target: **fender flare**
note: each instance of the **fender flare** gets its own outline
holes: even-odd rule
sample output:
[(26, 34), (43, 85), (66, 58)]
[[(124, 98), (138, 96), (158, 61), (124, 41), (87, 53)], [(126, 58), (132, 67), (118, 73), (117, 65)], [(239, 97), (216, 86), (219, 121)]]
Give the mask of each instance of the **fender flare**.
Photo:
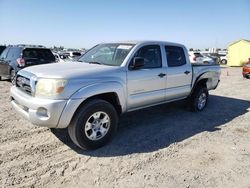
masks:
[(82, 99), (82, 102), (86, 101), (87, 99), (95, 96), (98, 95), (109, 93), (114, 93), (117, 95), (118, 101), (121, 106), (122, 110), (122, 112), (125, 112), (126, 110), (126, 91), (125, 91), (123, 86), (120, 82), (112, 81), (109, 81), (105, 82), (101, 82), (89, 85), (83, 87), (77, 91), (72, 95), (71, 95), (70, 99)]
[(208, 90), (215, 89), (217, 86), (219, 82), (219, 80), (217, 79), (213, 79), (217, 77), (214, 74), (216, 73), (208, 71), (210, 72), (204, 72), (199, 75), (196, 79), (193, 84), (193, 87), (190, 94), (191, 95), (199, 84), (204, 84), (207, 88)]

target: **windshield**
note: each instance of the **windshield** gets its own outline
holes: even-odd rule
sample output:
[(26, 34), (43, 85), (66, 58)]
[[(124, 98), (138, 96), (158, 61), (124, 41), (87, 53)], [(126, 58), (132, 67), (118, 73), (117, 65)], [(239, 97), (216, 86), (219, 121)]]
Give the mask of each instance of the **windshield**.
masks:
[(91, 49), (82, 56), (78, 61), (83, 62), (98, 64), (108, 65), (113, 66), (120, 66), (132, 48), (133, 48), (134, 44), (127, 44), (115, 43), (112, 43), (108, 44), (102, 44), (98, 45)]

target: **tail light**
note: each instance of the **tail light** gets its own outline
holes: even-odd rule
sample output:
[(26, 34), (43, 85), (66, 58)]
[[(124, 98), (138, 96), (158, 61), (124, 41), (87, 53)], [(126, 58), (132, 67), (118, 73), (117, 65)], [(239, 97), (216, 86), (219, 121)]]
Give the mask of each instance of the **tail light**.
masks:
[(19, 66), (20, 67), (24, 67), (25, 65), (25, 60), (23, 58), (19, 58), (18, 57), (17, 62)]

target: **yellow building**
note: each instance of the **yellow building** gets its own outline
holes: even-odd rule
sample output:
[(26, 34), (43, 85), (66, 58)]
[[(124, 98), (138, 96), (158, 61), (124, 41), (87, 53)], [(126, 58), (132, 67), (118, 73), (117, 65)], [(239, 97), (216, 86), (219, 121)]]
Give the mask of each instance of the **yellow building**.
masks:
[(231, 66), (241, 66), (248, 61), (248, 58), (250, 58), (250, 41), (242, 39), (242, 40), (237, 41), (229, 45), (228, 50), (228, 65)]

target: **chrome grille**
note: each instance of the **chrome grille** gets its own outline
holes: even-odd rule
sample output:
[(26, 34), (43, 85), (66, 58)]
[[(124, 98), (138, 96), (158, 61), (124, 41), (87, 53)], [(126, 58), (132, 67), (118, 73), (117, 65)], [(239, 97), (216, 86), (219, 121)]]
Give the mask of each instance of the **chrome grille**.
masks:
[(17, 75), (16, 80), (16, 87), (23, 91), (24, 92), (29, 95), (33, 95), (31, 94), (32, 92), (30, 83), (30, 79), (20, 75)]

